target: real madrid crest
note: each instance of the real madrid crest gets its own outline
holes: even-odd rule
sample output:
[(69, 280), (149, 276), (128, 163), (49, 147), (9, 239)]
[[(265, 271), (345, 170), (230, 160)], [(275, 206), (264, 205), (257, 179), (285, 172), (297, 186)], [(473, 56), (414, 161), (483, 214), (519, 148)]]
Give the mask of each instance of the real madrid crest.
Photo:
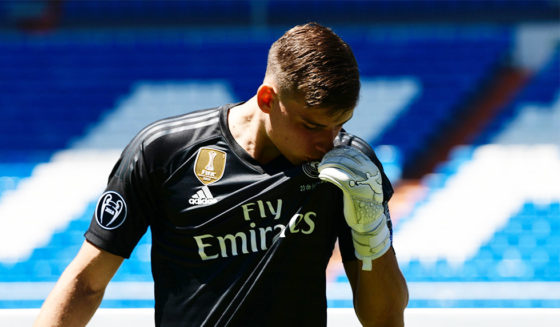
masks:
[(226, 153), (223, 151), (211, 148), (203, 148), (205, 147), (199, 149), (195, 162), (194, 167), (194, 172), (197, 179), (205, 185), (208, 185), (218, 181), (222, 178), (224, 172), (226, 160)]
[(305, 162), (302, 166), (303, 171), (308, 177), (313, 178), (318, 178), (319, 175), (318, 168), (320, 162), (318, 161), (313, 161), (311, 162)]

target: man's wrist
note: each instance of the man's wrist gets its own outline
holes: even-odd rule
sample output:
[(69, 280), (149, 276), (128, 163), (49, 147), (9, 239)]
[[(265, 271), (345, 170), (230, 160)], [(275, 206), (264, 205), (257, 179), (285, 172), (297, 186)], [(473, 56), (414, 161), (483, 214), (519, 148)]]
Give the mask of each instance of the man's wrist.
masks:
[(363, 261), (362, 270), (371, 270), (371, 261), (377, 259), (387, 252), (391, 245), (390, 231), (384, 219), (383, 219), (378, 227), (369, 232), (359, 232), (354, 229), (351, 231), (355, 250), (355, 256)]

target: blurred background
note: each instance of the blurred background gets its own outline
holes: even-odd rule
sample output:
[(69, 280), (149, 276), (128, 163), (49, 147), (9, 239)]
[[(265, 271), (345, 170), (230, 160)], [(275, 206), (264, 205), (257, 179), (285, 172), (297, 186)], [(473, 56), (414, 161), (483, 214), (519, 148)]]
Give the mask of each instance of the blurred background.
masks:
[[(78, 250), (112, 166), (130, 139), (145, 125), (160, 118), (249, 99), (263, 80), (268, 46), (288, 28), (314, 20), (330, 27), (352, 46), (360, 66), (362, 81), (361, 99), (355, 115), (345, 128), (367, 140), (378, 154), (396, 190), (390, 205), (394, 227), (394, 246), (411, 294), (409, 308), (560, 308), (560, 1), (556, 0), (404, 0), (292, 1), (288, 0), (92, 1), (65, 0), (35, 1), (0, 1), (0, 302), (0, 309), (39, 308), (52, 286)], [(150, 236), (149, 231), (116, 275), (107, 292), (101, 308), (153, 308), (150, 263)], [(328, 308), (349, 308), (353, 305), (348, 283), (335, 252), (328, 273)]]

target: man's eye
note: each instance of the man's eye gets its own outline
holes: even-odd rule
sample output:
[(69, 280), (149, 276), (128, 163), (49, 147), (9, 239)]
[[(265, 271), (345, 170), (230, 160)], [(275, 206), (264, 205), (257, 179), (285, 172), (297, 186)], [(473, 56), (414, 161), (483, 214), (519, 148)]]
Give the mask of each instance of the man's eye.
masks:
[(317, 126), (305, 124), (303, 125), (306, 129), (311, 130), (317, 130), (318, 128)]

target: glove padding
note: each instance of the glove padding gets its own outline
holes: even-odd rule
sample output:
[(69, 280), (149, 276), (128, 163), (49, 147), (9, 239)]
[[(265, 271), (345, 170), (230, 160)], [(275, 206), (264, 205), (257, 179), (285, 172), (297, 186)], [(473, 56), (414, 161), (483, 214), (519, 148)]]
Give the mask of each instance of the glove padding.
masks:
[(347, 224), (351, 227), (356, 256), (363, 261), (362, 270), (372, 270), (371, 261), (381, 257), (390, 247), (390, 233), (387, 226), (383, 200), (382, 178), (378, 167), (362, 152), (354, 147), (346, 146), (341, 146), (333, 149), (324, 156), (318, 167), (320, 179), (334, 184), (343, 191), (344, 207), (344, 214)]

